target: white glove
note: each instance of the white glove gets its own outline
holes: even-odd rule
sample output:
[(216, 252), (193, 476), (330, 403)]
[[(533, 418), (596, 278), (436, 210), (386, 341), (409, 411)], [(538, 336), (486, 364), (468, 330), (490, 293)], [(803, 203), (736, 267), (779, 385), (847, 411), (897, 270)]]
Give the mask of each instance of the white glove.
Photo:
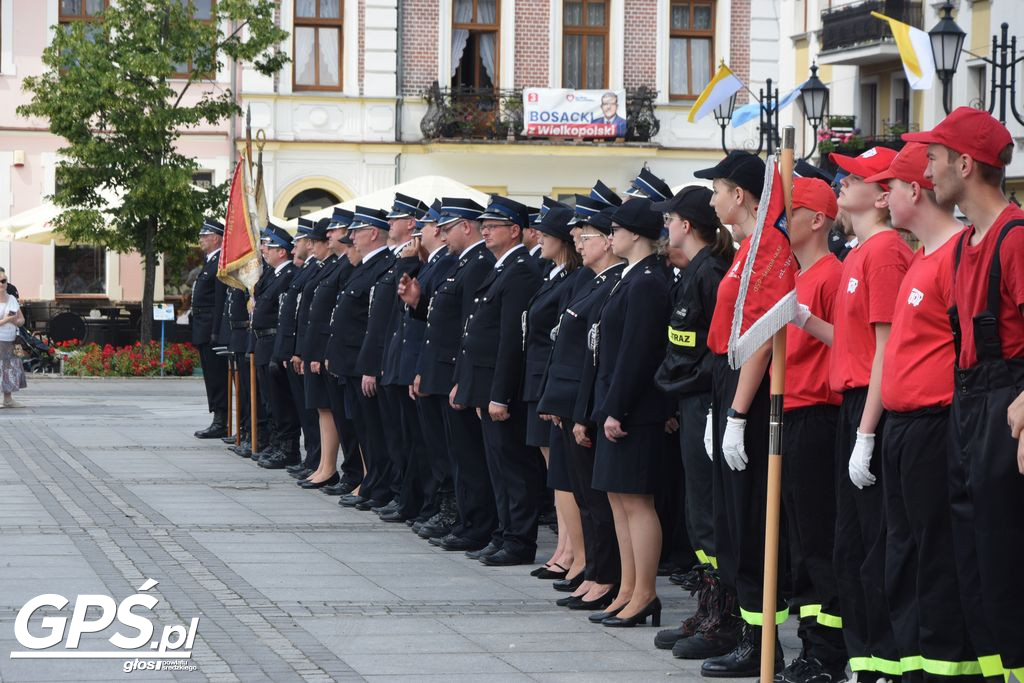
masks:
[(713, 461), (713, 439), (712, 435), (713, 431), (712, 410), (709, 409), (707, 416), (704, 434), (704, 445), (709, 459)]
[(745, 471), (748, 460), (744, 444), (744, 436), (746, 420), (732, 417), (728, 417), (722, 446), (724, 458), (729, 468), (735, 471)]
[(806, 323), (811, 316), (810, 310), (808, 306), (803, 304), (798, 304), (794, 317), (791, 322), (797, 327), (803, 329)]
[(852, 482), (859, 490), (875, 484), (876, 478), (869, 470), (874, 448), (875, 440), (875, 434), (863, 434), (858, 430), (854, 447), (849, 462), (849, 475)]

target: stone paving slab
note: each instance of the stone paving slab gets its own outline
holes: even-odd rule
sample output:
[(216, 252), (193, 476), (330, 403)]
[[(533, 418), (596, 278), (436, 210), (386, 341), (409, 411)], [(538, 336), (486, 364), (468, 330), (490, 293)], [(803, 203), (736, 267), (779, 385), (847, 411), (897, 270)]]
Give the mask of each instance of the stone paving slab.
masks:
[[(0, 681), (107, 681), (125, 676), (121, 667), (134, 653), (115, 660), (10, 659), (9, 652), (25, 649), (14, 639), (14, 622), (21, 604), (41, 593), (109, 595), (117, 602), (135, 593), (148, 577), (160, 582), (151, 590), (160, 601), (152, 615), (157, 629), (201, 618), (191, 657), (194, 672), (135, 672), (147, 681), (564, 681), (699, 680), (699, 663), (676, 660), (651, 645), (655, 628), (608, 629), (588, 623), (585, 613), (556, 608), (549, 583), (528, 577), (526, 568), (489, 568), (430, 546), (400, 525), (383, 524), (371, 514), (338, 507), (337, 498), (300, 490), (283, 472), (268, 472), (229, 453), (219, 441), (197, 441), (190, 433), (208, 423), (201, 380), (30, 379), (30, 388), (18, 397), (27, 408), (0, 412)], [(666, 581), (658, 581), (668, 626), (694, 611), (693, 600)], [(107, 639), (120, 627), (132, 636), (135, 631), (116, 622), (101, 632), (83, 635), (80, 650), (112, 650)], [(71, 608), (38, 612), (29, 631), (42, 635), (41, 616), (70, 616)], [(550, 554), (556, 538), (542, 528), (538, 557)], [(789, 657), (798, 645), (791, 623), (781, 633)]]

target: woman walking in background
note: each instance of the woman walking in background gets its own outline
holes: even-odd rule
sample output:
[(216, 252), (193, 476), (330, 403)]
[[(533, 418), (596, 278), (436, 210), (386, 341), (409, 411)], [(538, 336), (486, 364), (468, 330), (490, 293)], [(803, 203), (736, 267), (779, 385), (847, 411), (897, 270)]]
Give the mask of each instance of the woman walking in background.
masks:
[(7, 291), (7, 273), (0, 273), (0, 388), (3, 394), (3, 408), (12, 408), (23, 407), (13, 399), (13, 393), (28, 386), (21, 359), (14, 355), (14, 344), (17, 337), (18, 328), (26, 322), (17, 299)]

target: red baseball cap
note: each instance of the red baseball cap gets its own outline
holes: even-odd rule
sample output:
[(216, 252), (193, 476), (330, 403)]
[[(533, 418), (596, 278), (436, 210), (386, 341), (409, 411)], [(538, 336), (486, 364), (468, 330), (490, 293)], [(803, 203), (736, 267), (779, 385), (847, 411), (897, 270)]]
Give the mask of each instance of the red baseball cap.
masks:
[(943, 145), (961, 154), (965, 154), (980, 162), (999, 168), (1005, 166), (999, 157), (1003, 150), (1012, 143), (1011, 135), (1005, 126), (987, 112), (970, 107), (960, 106), (942, 120), (932, 130), (903, 134), (902, 139), (909, 142)]
[(866, 178), (881, 172), (888, 168), (897, 153), (895, 150), (885, 147), (873, 147), (865, 151), (856, 157), (852, 157), (836, 153), (830, 153), (829, 158), (842, 169), (850, 174)]
[(880, 183), (893, 179), (897, 179), (909, 183), (916, 182), (924, 189), (934, 189), (932, 181), (923, 177), (928, 164), (927, 147), (924, 143), (909, 142), (896, 156), (886, 170), (865, 178), (865, 182)]
[(793, 182), (792, 208), (807, 208), (813, 211), (822, 213), (830, 219), (835, 219), (838, 212), (837, 199), (830, 185), (818, 178), (794, 177)]

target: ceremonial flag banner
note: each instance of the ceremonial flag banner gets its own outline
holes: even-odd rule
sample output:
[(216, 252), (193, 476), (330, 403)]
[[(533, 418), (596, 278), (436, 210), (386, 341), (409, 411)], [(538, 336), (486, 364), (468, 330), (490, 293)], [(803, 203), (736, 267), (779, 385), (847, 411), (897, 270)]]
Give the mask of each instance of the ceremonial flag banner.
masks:
[(523, 91), (524, 125), (523, 135), (538, 137), (607, 138), (626, 137), (627, 129), (625, 92), (621, 90), (583, 90), (527, 88)]
[(767, 159), (764, 187), (759, 205), (755, 230), (750, 237), (749, 251), (744, 264), (728, 347), (728, 357), (731, 368), (737, 369), (792, 319), (796, 311), (795, 274), (796, 265), (789, 241), (782, 183), (778, 168), (777, 158), (773, 155)]
[(714, 76), (699, 96), (692, 107), (688, 117), (689, 122), (694, 123), (708, 115), (718, 106), (744, 87), (743, 84), (723, 62)]
[(935, 64), (929, 36), (926, 32), (877, 12), (871, 11), (872, 16), (887, 22), (893, 35), (902, 61), (908, 84), (912, 89), (921, 90), (931, 89), (935, 75)]
[(223, 282), (233, 287), (246, 289), (251, 293), (261, 273), (262, 268), (258, 244), (256, 203), (249, 177), (249, 163), (243, 157), (236, 165), (231, 185), (226, 214), (223, 241), (219, 259), (217, 277)]

